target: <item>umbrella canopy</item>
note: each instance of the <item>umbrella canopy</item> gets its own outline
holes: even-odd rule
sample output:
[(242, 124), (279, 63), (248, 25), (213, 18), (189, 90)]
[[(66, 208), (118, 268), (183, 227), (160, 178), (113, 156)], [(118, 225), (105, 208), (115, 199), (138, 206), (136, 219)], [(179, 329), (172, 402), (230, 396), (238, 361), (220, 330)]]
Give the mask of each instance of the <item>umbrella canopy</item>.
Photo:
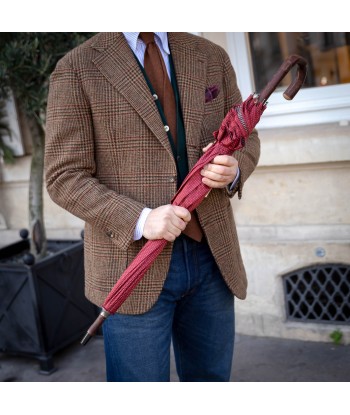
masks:
[[(284, 93), (284, 97), (289, 100), (293, 98), (302, 86), (306, 76), (306, 61), (298, 55), (292, 55), (285, 60), (272, 79), (260, 94), (251, 95), (242, 103), (231, 108), (225, 117), (218, 131), (213, 133), (215, 142), (198, 161), (187, 176), (170, 203), (174, 205), (185, 207), (191, 212), (196, 209), (211, 189), (202, 182), (201, 169), (219, 155), (232, 155), (233, 152), (241, 149), (259, 120), (266, 107), (267, 99), (294, 65), (298, 66), (298, 75)], [(127, 298), (168, 243), (165, 239), (148, 241), (119, 279), (107, 297), (102, 307), (101, 312), (80, 343), (85, 345), (94, 334), (103, 322), (110, 314), (114, 314)]]

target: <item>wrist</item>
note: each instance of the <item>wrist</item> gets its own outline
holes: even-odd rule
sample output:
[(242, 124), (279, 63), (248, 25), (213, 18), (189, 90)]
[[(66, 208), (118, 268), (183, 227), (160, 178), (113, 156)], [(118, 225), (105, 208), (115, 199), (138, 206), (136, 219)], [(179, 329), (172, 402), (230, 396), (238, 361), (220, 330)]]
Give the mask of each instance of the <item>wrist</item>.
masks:
[(232, 191), (235, 186), (237, 183), (240, 177), (240, 170), (238, 167), (237, 171), (236, 176), (232, 183), (231, 182), (228, 186), (228, 190), (231, 191)]
[(134, 241), (136, 241), (142, 238), (144, 229), (145, 223), (149, 214), (152, 210), (153, 209), (148, 208), (144, 208), (141, 213), (136, 225), (134, 232)]

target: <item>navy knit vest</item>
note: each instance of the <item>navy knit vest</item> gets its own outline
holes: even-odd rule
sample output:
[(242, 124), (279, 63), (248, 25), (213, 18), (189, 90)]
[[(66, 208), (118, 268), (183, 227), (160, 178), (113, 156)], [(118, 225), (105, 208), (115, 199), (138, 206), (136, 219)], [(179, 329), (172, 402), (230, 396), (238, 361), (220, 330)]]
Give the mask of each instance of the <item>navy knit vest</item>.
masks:
[[(177, 170), (177, 186), (179, 187), (189, 172), (188, 163), (186, 143), (186, 138), (184, 125), (182, 112), (180, 102), (179, 92), (176, 77), (173, 60), (171, 55), (169, 55), (169, 59), (171, 76), (171, 82), (174, 92), (176, 104), (177, 135), (177, 145), (176, 147), (170, 131), (167, 131), (168, 138), (170, 143), (176, 164)], [(152, 95), (155, 95), (155, 91), (150, 82), (144, 69), (135, 55), (137, 61), (143, 74)], [(156, 99), (155, 102), (164, 125), (168, 125), (159, 99)]]

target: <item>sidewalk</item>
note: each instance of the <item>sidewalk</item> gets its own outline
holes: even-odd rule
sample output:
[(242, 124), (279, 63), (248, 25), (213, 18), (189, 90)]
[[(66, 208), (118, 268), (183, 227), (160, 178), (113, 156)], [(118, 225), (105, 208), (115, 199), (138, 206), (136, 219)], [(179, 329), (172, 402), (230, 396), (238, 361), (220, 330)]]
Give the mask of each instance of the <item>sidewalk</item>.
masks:
[[(235, 353), (231, 377), (231, 381), (246, 382), (258, 381), (265, 382), (269, 381), (276, 382), (341, 382), (350, 382), (350, 346), (334, 345), (330, 343), (320, 343), (240, 335), (236, 335)], [(0, 353), (0, 381), (29, 382), (76, 382), (105, 381), (105, 367), (103, 347), (103, 341), (102, 337), (95, 337), (85, 348), (76, 343), (55, 355), (55, 365), (58, 370), (50, 376), (46, 376), (38, 374), (39, 366), (36, 360), (20, 357), (13, 357)], [(171, 368), (171, 381), (178, 381), (172, 355)]]

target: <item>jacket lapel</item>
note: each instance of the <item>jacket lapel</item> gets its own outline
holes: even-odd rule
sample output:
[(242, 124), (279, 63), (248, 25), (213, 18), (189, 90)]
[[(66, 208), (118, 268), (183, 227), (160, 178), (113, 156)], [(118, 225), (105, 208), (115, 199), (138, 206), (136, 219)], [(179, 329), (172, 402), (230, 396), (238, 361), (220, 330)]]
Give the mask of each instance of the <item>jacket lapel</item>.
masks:
[[(206, 75), (206, 63), (207, 59), (205, 54), (199, 51), (193, 46), (188, 44), (181, 33), (174, 33), (172, 32), (168, 34), (169, 44), (174, 63), (179, 92), (185, 128), (189, 167), (192, 168), (202, 153), (200, 145), (200, 136), (201, 132), (205, 101)], [(189, 150), (193, 147), (197, 149), (195, 152)]]
[(101, 52), (93, 61), (96, 66), (105, 77), (125, 98), (130, 103), (154, 134), (157, 137), (173, 159), (171, 147), (157, 108), (146, 82), (137, 62), (122, 33), (101, 33), (96, 42), (91, 46), (95, 49)]

